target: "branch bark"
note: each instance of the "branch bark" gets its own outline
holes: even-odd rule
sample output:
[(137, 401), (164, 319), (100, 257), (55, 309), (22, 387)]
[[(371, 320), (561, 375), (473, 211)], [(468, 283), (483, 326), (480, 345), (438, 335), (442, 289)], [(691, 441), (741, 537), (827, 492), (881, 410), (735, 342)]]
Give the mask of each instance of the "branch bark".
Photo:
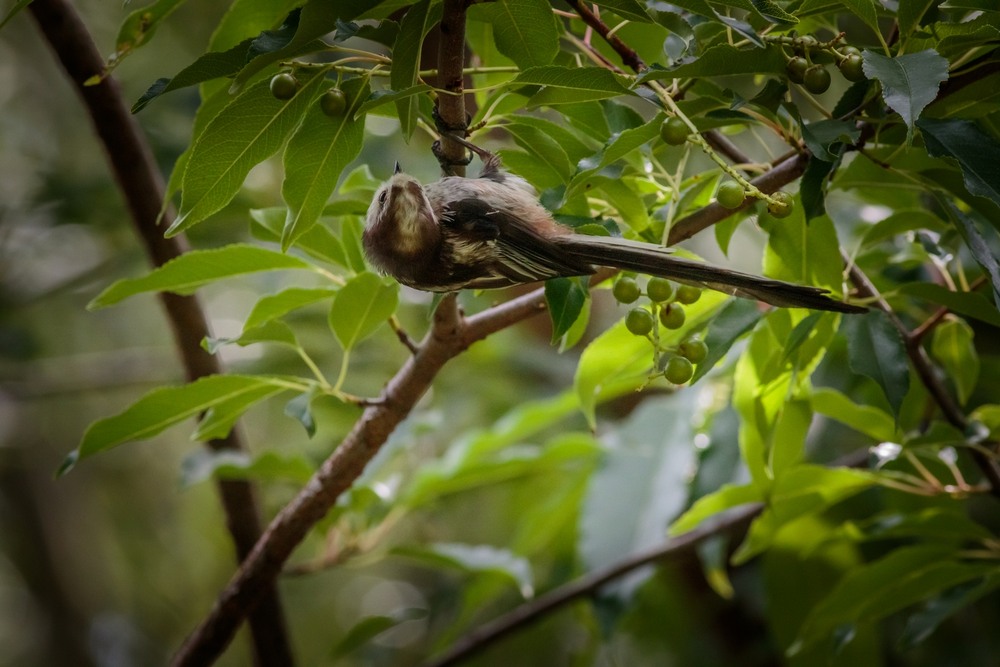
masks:
[[(165, 239), (157, 222), (164, 191), (162, 181), (143, 133), (130, 113), (116, 81), (110, 75), (97, 85), (85, 86), (84, 81), (103, 70), (104, 62), (81, 18), (68, 0), (35, 0), (29, 7), (33, 18), (80, 96), (107, 155), (113, 172), (130, 213), (130, 219), (153, 265), (159, 266), (187, 250), (179, 239)], [(219, 373), (222, 369), (216, 357), (204, 351), (199, 343), (210, 333), (205, 315), (196, 297), (185, 297), (162, 293), (161, 298), (188, 380)], [(280, 602), (275, 587), (271, 583), (262, 594), (261, 603), (250, 620), (257, 663), (266, 666), (290, 665), (293, 661)], [(249, 483), (242, 481), (220, 481), (217, 486), (237, 555), (241, 561), (251, 550), (261, 533), (261, 520), (255, 491)], [(214, 450), (246, 450), (241, 437), (235, 429), (229, 437), (205, 443)]]

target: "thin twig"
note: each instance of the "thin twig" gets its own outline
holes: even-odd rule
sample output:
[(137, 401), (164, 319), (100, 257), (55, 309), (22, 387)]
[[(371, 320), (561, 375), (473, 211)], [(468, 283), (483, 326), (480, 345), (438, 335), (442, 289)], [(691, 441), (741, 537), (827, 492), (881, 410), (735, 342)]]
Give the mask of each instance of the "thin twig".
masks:
[[(98, 137), (103, 145), (129, 211), (131, 220), (153, 265), (160, 266), (186, 250), (180, 238), (166, 239), (157, 223), (164, 187), (150, 150), (140, 128), (130, 113), (115, 79), (109, 75), (96, 85), (83, 85), (91, 76), (103, 72), (105, 63), (82, 20), (68, 0), (36, 0), (29, 7), (33, 17), (84, 103)], [(200, 343), (210, 333), (205, 315), (196, 297), (160, 293), (161, 297), (188, 380), (220, 373), (222, 369), (216, 357), (203, 350)], [(266, 666), (290, 665), (293, 661), (280, 600), (272, 582), (261, 591), (259, 604), (249, 620), (258, 664)], [(218, 489), (238, 558), (242, 559), (250, 552), (261, 533), (260, 511), (253, 486), (244, 480), (217, 481)], [(206, 445), (215, 451), (243, 451), (247, 449), (237, 428), (228, 437), (209, 441)]]

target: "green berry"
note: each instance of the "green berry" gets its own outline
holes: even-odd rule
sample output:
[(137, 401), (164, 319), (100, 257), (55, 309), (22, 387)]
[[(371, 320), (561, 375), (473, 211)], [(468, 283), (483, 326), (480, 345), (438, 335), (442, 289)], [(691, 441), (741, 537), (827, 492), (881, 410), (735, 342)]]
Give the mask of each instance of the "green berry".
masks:
[(646, 289), (648, 297), (653, 301), (659, 303), (665, 302), (670, 300), (675, 292), (673, 286), (668, 279), (657, 277), (653, 277), (648, 281)]
[(853, 46), (845, 46), (840, 49), (840, 53), (845, 56), (850, 56), (854, 55), (861, 56), (861, 51), (857, 48)]
[(269, 88), (271, 93), (276, 99), (283, 100), (291, 99), (296, 93), (298, 89), (298, 82), (292, 74), (285, 72), (276, 75), (270, 80)]
[(815, 48), (818, 44), (818, 40), (811, 35), (804, 35), (799, 38), (799, 45), (801, 49), (807, 50)]
[(698, 301), (701, 295), (701, 291), (699, 288), (689, 285), (682, 285), (677, 289), (676, 301), (682, 304), (689, 305)]
[(673, 116), (663, 121), (660, 128), (660, 135), (663, 141), (670, 145), (681, 145), (685, 143), (690, 134), (690, 130), (686, 123), (676, 116)]
[(808, 69), (809, 65), (808, 61), (804, 58), (800, 56), (796, 56), (789, 60), (786, 66), (786, 72), (790, 81), (799, 84), (803, 83), (805, 71)]
[(859, 55), (851, 54), (839, 63), (838, 67), (842, 75), (849, 81), (855, 82), (864, 80), (866, 77), (863, 70), (863, 58)]
[(338, 88), (331, 88), (324, 93), (320, 99), (321, 108), (324, 114), (331, 117), (339, 117), (343, 115), (347, 108), (347, 98), (343, 91)]
[(626, 304), (635, 302), (641, 294), (640, 289), (634, 279), (629, 277), (622, 277), (613, 285), (612, 293), (615, 299), (621, 303)]
[(744, 188), (738, 182), (729, 180), (722, 183), (719, 187), (716, 194), (716, 199), (719, 204), (725, 208), (730, 209), (735, 209), (741, 206), (746, 196)]
[(690, 338), (680, 343), (678, 351), (681, 356), (696, 364), (701, 362), (707, 357), (708, 351), (708, 347), (705, 342), (698, 338)]
[(682, 327), (686, 319), (686, 314), (683, 307), (676, 303), (672, 303), (663, 307), (660, 311), (659, 318), (662, 325), (668, 329), (678, 329)]
[(782, 191), (778, 191), (769, 195), (779, 203), (768, 203), (767, 210), (774, 218), (787, 218), (792, 212), (794, 205), (792, 196), (786, 192)]
[(681, 356), (675, 356), (668, 361), (664, 371), (664, 377), (673, 384), (679, 385), (688, 382), (692, 377), (694, 373), (694, 369), (691, 361)]
[(820, 94), (824, 92), (829, 88), (831, 81), (831, 74), (821, 65), (813, 65), (804, 72), (804, 85), (808, 91), (814, 94)]
[(627, 330), (636, 336), (644, 336), (648, 334), (652, 331), (654, 322), (651, 314), (648, 310), (641, 308), (634, 308), (627, 313), (625, 321)]

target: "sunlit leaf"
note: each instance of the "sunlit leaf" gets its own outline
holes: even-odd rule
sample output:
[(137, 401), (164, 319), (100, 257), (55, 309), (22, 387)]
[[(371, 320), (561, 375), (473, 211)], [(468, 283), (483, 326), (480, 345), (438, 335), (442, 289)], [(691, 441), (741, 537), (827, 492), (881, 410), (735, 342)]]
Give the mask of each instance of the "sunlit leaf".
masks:
[(191, 251), (169, 261), (143, 277), (119, 280), (106, 289), (88, 304), (88, 309), (97, 309), (112, 305), (128, 297), (145, 292), (162, 291), (180, 294), (190, 294), (205, 285), (225, 278), (257, 272), (286, 269), (313, 269), (310, 265), (299, 258), (259, 247), (241, 244), (235, 244), (216, 249)]
[(877, 441), (890, 441), (896, 437), (896, 430), (895, 421), (893, 417), (877, 407), (857, 404), (844, 394), (832, 388), (817, 388), (812, 392), (811, 399), (812, 407), (816, 412), (847, 425)]
[(291, 287), (277, 293), (261, 297), (254, 306), (244, 323), (244, 329), (251, 329), (272, 320), (283, 316), (295, 310), (323, 300), (331, 298), (336, 294), (336, 290), (325, 288), (303, 288)]

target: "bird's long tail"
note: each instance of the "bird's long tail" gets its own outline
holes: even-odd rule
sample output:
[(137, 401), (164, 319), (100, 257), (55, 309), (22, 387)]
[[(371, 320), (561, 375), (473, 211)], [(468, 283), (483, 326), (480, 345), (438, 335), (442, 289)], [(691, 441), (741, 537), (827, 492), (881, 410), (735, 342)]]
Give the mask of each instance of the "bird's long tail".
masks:
[(567, 254), (597, 266), (605, 266), (657, 276), (696, 286), (708, 288), (732, 295), (759, 300), (779, 307), (800, 307), (821, 310), (850, 313), (866, 312), (866, 308), (830, 298), (828, 290), (810, 286), (805, 286), (747, 274), (702, 263), (675, 257), (669, 249), (654, 245), (615, 237), (592, 236), (580, 234), (568, 234), (553, 239)]

